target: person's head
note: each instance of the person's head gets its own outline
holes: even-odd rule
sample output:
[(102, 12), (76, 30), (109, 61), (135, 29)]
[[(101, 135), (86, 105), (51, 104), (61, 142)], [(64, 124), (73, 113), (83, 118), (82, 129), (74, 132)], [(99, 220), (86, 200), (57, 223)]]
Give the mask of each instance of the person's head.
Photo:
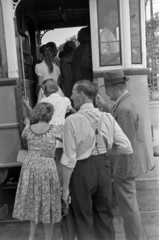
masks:
[(43, 59), (48, 67), (50, 73), (54, 72), (53, 71), (53, 63), (55, 55), (56, 50), (54, 49), (58, 49), (54, 46), (56, 46), (55, 43), (51, 42), (48, 43), (44, 45), (47, 47), (45, 47), (43, 55)]
[(47, 80), (43, 81), (42, 86), (41, 86), (43, 90), (46, 97), (53, 93), (56, 93), (58, 91), (58, 87), (57, 82), (53, 79), (49, 78), (51, 79), (45, 79)]
[(122, 95), (126, 88), (126, 83), (129, 79), (128, 78), (124, 76), (124, 74), (122, 70), (118, 70), (120, 71), (114, 71), (105, 73), (104, 76), (104, 85), (101, 86), (105, 86), (105, 90), (106, 94), (110, 97), (111, 100), (115, 101)]
[(57, 55), (58, 50), (56, 44), (53, 42), (48, 42), (46, 45), (46, 47), (50, 49), (51, 52), (53, 57), (56, 57)]
[(30, 116), (31, 124), (35, 124), (39, 122), (42, 122), (49, 123), (52, 117), (54, 110), (52, 104), (48, 103), (45, 103), (41, 102), (43, 103), (38, 103), (33, 109), (31, 112)]
[(72, 41), (68, 41), (64, 44), (63, 49), (64, 53), (68, 56), (72, 56), (76, 48), (76, 46), (74, 42)]
[(82, 28), (79, 30), (77, 38), (80, 43), (86, 43), (91, 41), (90, 27), (86, 27)]
[(112, 101), (116, 101), (122, 94), (123, 92), (126, 88), (126, 83), (118, 83), (120, 84), (115, 84), (107, 86), (105, 86), (105, 91), (106, 93)]
[(113, 29), (115, 29), (118, 25), (118, 14), (117, 10), (112, 10), (107, 14), (108, 15), (104, 17), (104, 21), (105, 21), (107, 27)]
[(65, 52), (62, 50), (61, 50), (58, 55), (59, 59), (64, 58), (62, 57), (66, 56)]
[(82, 80), (77, 82), (76, 82), (73, 88), (72, 93), (71, 99), (73, 100), (74, 106), (75, 109), (79, 110), (82, 104), (83, 105), (85, 103), (93, 103), (94, 100), (97, 94), (97, 91), (95, 86), (91, 81), (87, 80)]

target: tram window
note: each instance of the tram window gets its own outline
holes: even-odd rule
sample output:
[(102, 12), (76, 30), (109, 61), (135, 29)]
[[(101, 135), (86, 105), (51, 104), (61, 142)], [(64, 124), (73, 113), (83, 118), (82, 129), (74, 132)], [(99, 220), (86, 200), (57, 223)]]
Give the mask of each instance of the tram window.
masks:
[(134, 64), (138, 64), (142, 63), (141, 45), (141, 30), (140, 13), (140, 0), (129, 0), (130, 8), (130, 18), (131, 42), (131, 47), (132, 63)]
[(119, 0), (99, 0), (97, 1), (98, 21), (98, 25), (99, 45), (99, 52), (100, 66), (122, 65), (121, 52), (121, 47), (120, 26), (119, 5)]

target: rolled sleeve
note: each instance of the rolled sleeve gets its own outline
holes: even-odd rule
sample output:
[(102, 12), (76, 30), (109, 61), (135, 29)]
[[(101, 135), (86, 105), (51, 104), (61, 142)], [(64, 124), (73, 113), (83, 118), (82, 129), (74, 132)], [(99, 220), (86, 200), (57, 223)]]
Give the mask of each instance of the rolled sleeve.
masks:
[(61, 161), (61, 163), (69, 168), (73, 169), (75, 167), (77, 160), (77, 155), (76, 146), (75, 135), (72, 123), (69, 117), (67, 117), (65, 122), (63, 132), (63, 153)]
[(70, 159), (72, 158), (68, 157), (64, 152), (61, 159), (61, 164), (67, 166), (69, 168), (73, 169), (75, 167), (76, 163), (75, 159)]

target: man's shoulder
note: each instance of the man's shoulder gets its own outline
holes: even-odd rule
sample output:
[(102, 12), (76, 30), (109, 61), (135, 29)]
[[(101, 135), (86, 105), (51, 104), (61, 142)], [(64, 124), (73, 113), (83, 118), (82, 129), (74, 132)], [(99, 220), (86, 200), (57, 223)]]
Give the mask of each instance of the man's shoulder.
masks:
[(136, 113), (137, 108), (140, 113), (140, 104), (137, 99), (130, 95), (128, 95), (120, 101), (117, 107), (118, 112), (119, 111), (128, 112), (133, 112), (135, 111)]
[(77, 120), (80, 116), (81, 115), (77, 113), (79, 112), (75, 113), (74, 113), (68, 116), (65, 121), (68, 122), (72, 122)]
[(133, 105), (139, 105), (139, 103), (137, 99), (130, 94), (126, 95), (120, 102), (120, 106), (124, 106), (128, 108)]

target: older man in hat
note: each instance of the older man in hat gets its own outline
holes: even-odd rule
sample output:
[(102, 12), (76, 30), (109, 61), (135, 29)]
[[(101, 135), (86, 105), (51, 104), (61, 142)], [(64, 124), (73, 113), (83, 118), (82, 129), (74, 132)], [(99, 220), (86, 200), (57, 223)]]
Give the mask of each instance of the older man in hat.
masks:
[[(105, 73), (104, 78), (104, 84), (107, 95), (115, 102), (111, 110), (111, 112), (114, 117), (123, 131), (129, 139), (132, 145), (133, 149), (133, 155), (120, 155), (114, 158), (112, 162), (113, 174), (115, 190), (117, 199), (124, 222), (124, 225), (126, 237), (127, 240), (132, 240), (147, 239), (143, 231), (141, 223), (141, 218), (138, 206), (136, 195), (135, 178), (152, 169), (154, 165), (149, 155), (148, 150), (146, 146), (141, 113), (139, 108), (139, 104), (135, 98), (131, 96), (126, 87), (126, 83), (129, 79), (125, 77), (123, 71), (115, 71), (113, 72)], [(108, 110), (108, 106), (100, 96), (98, 96), (99, 105)]]

